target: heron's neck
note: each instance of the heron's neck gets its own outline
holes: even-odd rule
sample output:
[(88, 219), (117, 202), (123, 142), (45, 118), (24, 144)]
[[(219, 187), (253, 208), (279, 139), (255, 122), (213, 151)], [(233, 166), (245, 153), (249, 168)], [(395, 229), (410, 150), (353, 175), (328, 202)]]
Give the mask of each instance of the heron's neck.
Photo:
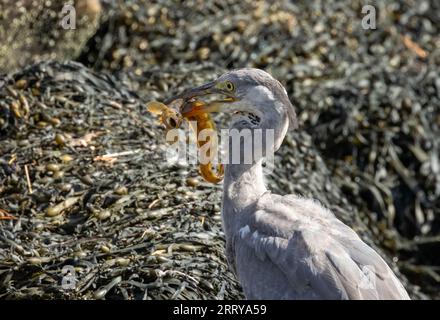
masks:
[(224, 189), (224, 196), (223, 203), (227, 202), (232, 204), (234, 210), (240, 210), (255, 202), (263, 193), (267, 191), (264, 181), (262, 164), (262, 160), (252, 164), (229, 164), (225, 166)]
[[(256, 202), (267, 189), (265, 185), (262, 164), (266, 156), (273, 156), (274, 152), (278, 149), (282, 142), (286, 133), (288, 125), (288, 121), (284, 113), (274, 114), (270, 119), (263, 119), (258, 127), (247, 128), (238, 124), (231, 127), (238, 130), (243, 129), (250, 129), (255, 142), (256, 131), (260, 130), (262, 134), (262, 143), (252, 143), (252, 150), (245, 150), (243, 143), (239, 144), (241, 158), (245, 153), (250, 152), (254, 155), (260, 155), (253, 158), (252, 162), (235, 164), (231, 163), (231, 155), (238, 150), (233, 150), (234, 146), (230, 140), (229, 149), (229, 164), (225, 164), (224, 192), (223, 201), (223, 205), (227, 204), (233, 208), (223, 208), (229, 211), (239, 211)], [(268, 128), (270, 132), (267, 132)]]

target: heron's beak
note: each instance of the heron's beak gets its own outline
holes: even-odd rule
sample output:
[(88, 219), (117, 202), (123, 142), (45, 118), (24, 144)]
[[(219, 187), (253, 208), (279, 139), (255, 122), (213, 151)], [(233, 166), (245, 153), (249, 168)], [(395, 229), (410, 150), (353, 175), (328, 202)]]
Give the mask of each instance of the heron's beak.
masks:
[(226, 96), (225, 98), (216, 100), (210, 102), (205, 104), (197, 103), (194, 104), (190, 103), (185, 104), (181, 110), (183, 116), (187, 117), (201, 113), (207, 113), (218, 112), (222, 111), (222, 107), (224, 103), (230, 103), (236, 101), (236, 98), (231, 94), (215, 86), (217, 82), (213, 81), (202, 85), (185, 91), (165, 101), (165, 104), (168, 104), (178, 99), (188, 100), (194, 98), (214, 94), (218, 94)]
[(207, 83), (197, 87), (189, 89), (179, 94), (164, 101), (164, 104), (168, 105), (169, 104), (174, 101), (178, 99), (188, 100), (195, 97), (207, 95), (212, 93), (216, 93), (213, 91), (217, 90), (215, 87), (215, 82), (213, 81), (208, 83)]

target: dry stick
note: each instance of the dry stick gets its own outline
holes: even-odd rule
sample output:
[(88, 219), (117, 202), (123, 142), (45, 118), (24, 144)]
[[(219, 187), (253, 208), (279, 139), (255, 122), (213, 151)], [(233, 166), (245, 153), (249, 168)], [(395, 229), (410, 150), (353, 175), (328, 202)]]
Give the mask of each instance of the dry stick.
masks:
[(25, 164), (24, 166), (26, 177), (27, 182), (29, 191), (30, 194), (34, 193), (33, 192), (31, 183), (28, 169), (28, 166)]
[(139, 149), (134, 149), (136, 150), (131, 150), (122, 152), (106, 154), (101, 156), (97, 156), (92, 160), (97, 161), (104, 161), (113, 159), (117, 160), (118, 157), (123, 156), (131, 155), (139, 153), (143, 150)]

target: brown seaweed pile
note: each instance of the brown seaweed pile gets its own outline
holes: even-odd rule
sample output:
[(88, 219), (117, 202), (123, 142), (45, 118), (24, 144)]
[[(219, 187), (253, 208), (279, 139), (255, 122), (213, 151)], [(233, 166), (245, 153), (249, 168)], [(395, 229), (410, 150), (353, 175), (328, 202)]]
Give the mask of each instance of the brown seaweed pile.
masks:
[[(6, 84), (2, 89), (1, 100), (8, 105), (20, 105), (10, 109), (11, 125), (4, 127), (0, 151), (0, 208), (9, 218), (0, 221), (0, 297), (5, 298), (81, 298), (192, 299), (241, 298), (240, 290), (225, 261), (219, 209), (220, 189), (204, 183), (198, 178), (196, 169), (183, 165), (168, 167), (164, 161), (162, 130), (150, 118), (145, 116), (144, 105), (135, 95), (110, 76), (97, 74), (77, 64), (42, 63), (4, 80)], [(67, 266), (74, 268), (77, 281), (72, 290), (65, 290), (62, 285), (71, 282), (63, 272)], [(29, 109), (25, 114), (22, 101), (26, 101)]]

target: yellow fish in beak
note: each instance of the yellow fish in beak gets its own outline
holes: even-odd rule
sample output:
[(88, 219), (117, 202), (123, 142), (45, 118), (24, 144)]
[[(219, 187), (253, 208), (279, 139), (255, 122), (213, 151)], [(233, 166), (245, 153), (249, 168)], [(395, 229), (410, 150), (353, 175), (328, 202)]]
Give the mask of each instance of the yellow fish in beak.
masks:
[[(207, 109), (204, 101), (191, 99), (188, 101), (184, 101), (181, 99), (176, 99), (167, 105), (156, 101), (149, 102), (146, 107), (148, 111), (160, 117), (161, 123), (165, 125), (167, 131), (172, 129), (176, 129), (181, 126), (183, 119), (187, 120), (196, 135), (197, 144), (199, 149), (203, 147), (210, 140), (200, 141), (198, 138), (201, 131), (206, 129), (211, 130), (216, 130), (215, 124), (210, 115), (202, 110)], [(218, 164), (215, 168), (211, 162), (207, 162), (199, 165), (200, 173), (205, 180), (211, 183), (218, 183), (222, 181), (224, 176), (224, 168), (222, 164)], [(217, 145), (212, 145), (210, 151), (210, 152), (217, 153)], [(183, 110), (190, 110), (192, 111), (180, 113)], [(206, 156), (210, 157), (210, 153)]]

